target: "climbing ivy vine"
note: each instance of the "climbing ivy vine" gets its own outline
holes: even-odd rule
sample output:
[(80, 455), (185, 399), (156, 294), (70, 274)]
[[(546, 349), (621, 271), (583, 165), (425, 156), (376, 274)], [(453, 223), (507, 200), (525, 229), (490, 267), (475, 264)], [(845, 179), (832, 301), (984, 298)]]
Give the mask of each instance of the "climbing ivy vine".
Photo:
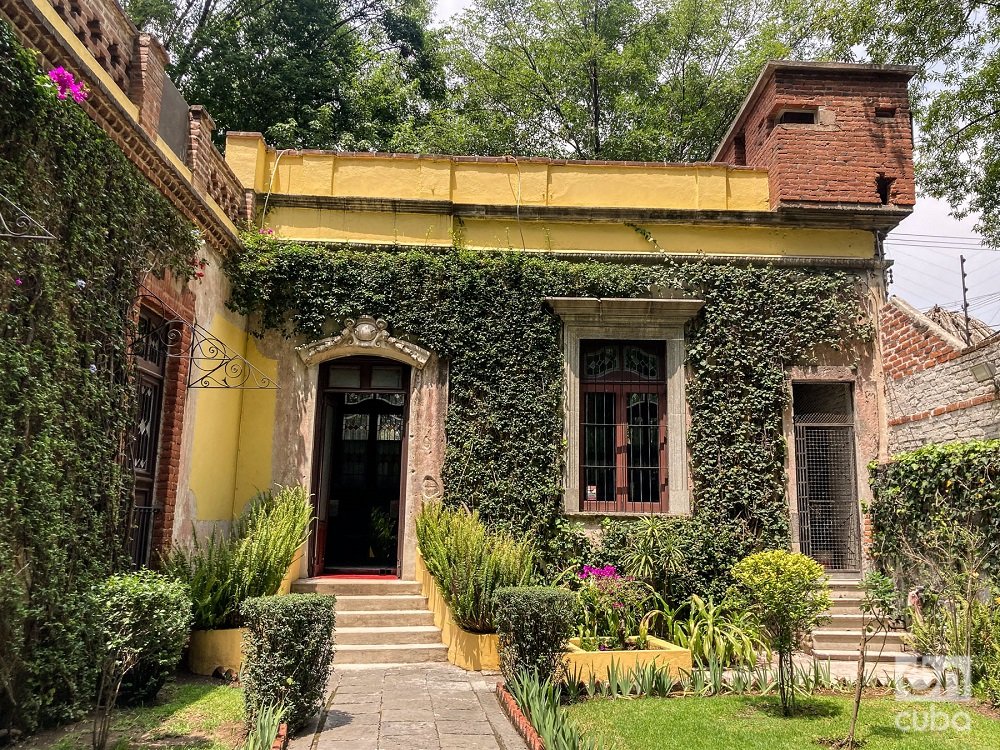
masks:
[(91, 593), (95, 584), (122, 563), (123, 509), (131, 494), (131, 477), (121, 461), (135, 417), (134, 396), (126, 338), (140, 274), (169, 267), (183, 269), (197, 249), (192, 229), (144, 178), (71, 96), (61, 100), (51, 78), (38, 69), (35, 54), (21, 47), (7, 23), (0, 24), (0, 190), (56, 237), (50, 241), (0, 240), (0, 744), (13, 733), (72, 718), (89, 709), (97, 681), (95, 610)]
[(690, 444), (696, 511), (703, 520), (754, 535), (762, 546), (784, 546), (788, 540), (788, 517), (784, 491), (782, 413), (789, 397), (784, 368), (809, 359), (819, 346), (840, 347), (867, 334), (859, 319), (861, 288), (857, 277), (843, 272), (672, 260), (662, 253), (652, 266), (570, 262), (526, 253), (391, 248), (373, 249), (288, 243), (260, 234), (245, 237), (245, 252), (231, 259), (228, 270), (233, 282), (232, 308), (255, 317), (257, 333), (276, 328), (286, 335), (316, 339), (340, 329), (343, 319), (367, 313), (387, 319), (396, 335), (406, 335), (449, 360), (449, 404), (444, 475), (446, 500), (475, 505), (488, 519), (551, 535), (560, 506), (564, 442), (561, 401), (563, 384), (560, 320), (543, 305), (545, 296), (647, 297), (651, 283), (682, 289), (705, 300), (704, 308), (688, 330)]

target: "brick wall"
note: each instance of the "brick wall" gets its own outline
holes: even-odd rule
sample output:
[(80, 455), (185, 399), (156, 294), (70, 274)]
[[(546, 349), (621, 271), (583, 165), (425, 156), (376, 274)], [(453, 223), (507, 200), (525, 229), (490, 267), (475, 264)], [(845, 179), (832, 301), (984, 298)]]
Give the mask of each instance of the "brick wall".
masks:
[(983, 362), (1000, 363), (1000, 336), (993, 336), (969, 347), (899, 298), (893, 298), (884, 309), (880, 321), (889, 423), (889, 445), (892, 453), (913, 449), (928, 443), (1000, 437), (1000, 386), (994, 379), (979, 383), (969, 368)]
[[(780, 64), (769, 65), (716, 158), (728, 163), (769, 169), (772, 208), (785, 204), (845, 204), (877, 207), (883, 205), (879, 190), (879, 179), (887, 180), (887, 206), (908, 207), (914, 205), (913, 142), (907, 85), (911, 73), (901, 70), (875, 70), (870, 66), (797, 67)], [(815, 112), (815, 124), (782, 124), (777, 121), (784, 110)]]

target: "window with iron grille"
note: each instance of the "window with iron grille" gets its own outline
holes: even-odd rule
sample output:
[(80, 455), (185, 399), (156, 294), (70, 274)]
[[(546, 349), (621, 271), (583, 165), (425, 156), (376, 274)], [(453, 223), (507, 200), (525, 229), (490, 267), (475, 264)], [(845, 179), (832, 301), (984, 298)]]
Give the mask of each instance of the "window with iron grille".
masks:
[(134, 565), (138, 567), (148, 564), (151, 552), (154, 515), (156, 511), (154, 500), (155, 473), (159, 449), (160, 427), (166, 363), (166, 339), (165, 321), (144, 307), (139, 314), (135, 359), (137, 370), (137, 413), (132, 450), (132, 465), (135, 477), (134, 498), (130, 528), (129, 550)]
[(637, 341), (584, 340), (581, 344), (580, 420), (581, 430), (581, 510), (592, 512), (664, 512), (667, 504), (666, 420), (667, 388), (665, 369), (665, 346), (663, 342)]

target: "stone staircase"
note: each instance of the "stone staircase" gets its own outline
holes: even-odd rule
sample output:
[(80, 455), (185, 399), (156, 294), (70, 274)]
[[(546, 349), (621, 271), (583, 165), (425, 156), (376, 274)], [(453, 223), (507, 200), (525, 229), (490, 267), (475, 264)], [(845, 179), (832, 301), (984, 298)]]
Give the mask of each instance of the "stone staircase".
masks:
[[(862, 632), (863, 619), (860, 607), (863, 596), (858, 578), (831, 578), (830, 586), (833, 605), (829, 612), (830, 621), (813, 632), (811, 647), (813, 655), (821, 661), (856, 661), (859, 652), (858, 648)], [(904, 632), (892, 630), (876, 633), (867, 644), (866, 657), (869, 662), (892, 662), (905, 651)]]
[(442, 640), (441, 630), (433, 624), (433, 616), (417, 582), (387, 579), (312, 578), (298, 580), (292, 584), (292, 591), (298, 593), (336, 594), (336, 661), (337, 666), (392, 665), (447, 661), (447, 649)]

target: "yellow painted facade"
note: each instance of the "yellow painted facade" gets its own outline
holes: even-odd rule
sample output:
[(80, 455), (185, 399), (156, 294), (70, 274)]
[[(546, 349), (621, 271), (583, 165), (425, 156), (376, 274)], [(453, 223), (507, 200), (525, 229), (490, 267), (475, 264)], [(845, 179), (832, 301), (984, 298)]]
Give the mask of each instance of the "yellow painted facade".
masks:
[[(814, 228), (725, 219), (726, 212), (740, 212), (741, 217), (770, 212), (768, 171), (717, 164), (652, 164), (499, 159), (461, 157), (283, 151), (269, 149), (259, 134), (229, 133), (225, 158), (243, 184), (257, 193), (264, 224), (282, 238), (302, 241), (449, 247), (457, 241), (471, 248), (563, 253), (667, 253), (681, 255), (720, 255), (750, 257), (872, 258), (873, 244), (870, 232), (858, 229)], [(651, 220), (630, 220), (629, 215), (652, 212)], [(656, 212), (670, 212), (669, 220), (656, 216)], [(689, 224), (683, 212), (692, 213)]]

